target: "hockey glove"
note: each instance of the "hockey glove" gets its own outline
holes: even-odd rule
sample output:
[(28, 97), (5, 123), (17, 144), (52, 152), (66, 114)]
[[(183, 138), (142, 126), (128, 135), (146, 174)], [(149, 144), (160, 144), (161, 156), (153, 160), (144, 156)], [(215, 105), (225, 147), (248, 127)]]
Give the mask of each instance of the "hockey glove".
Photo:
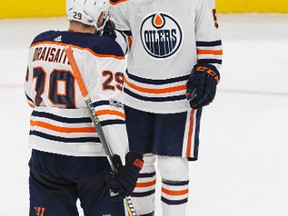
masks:
[(220, 80), (220, 76), (219, 72), (215, 66), (208, 64), (196, 64), (192, 70), (191, 75), (186, 84), (186, 97), (190, 104), (191, 108), (196, 109), (200, 108), (209, 104), (213, 101), (216, 93), (216, 87)]
[(113, 163), (116, 167), (117, 173), (108, 175), (105, 180), (109, 186), (111, 191), (117, 195), (112, 198), (120, 199), (124, 199), (123, 198), (130, 195), (133, 191), (136, 185), (136, 183), (138, 179), (140, 170), (141, 170), (144, 163), (143, 161), (143, 157), (142, 153), (134, 152), (128, 152), (126, 155), (126, 164), (124, 167), (122, 164), (121, 159), (119, 155), (114, 155), (113, 158)]
[(102, 36), (104, 36), (112, 38), (114, 40), (115, 40), (117, 36), (116, 35), (115, 29), (115, 25), (109, 18), (106, 23), (103, 30)]

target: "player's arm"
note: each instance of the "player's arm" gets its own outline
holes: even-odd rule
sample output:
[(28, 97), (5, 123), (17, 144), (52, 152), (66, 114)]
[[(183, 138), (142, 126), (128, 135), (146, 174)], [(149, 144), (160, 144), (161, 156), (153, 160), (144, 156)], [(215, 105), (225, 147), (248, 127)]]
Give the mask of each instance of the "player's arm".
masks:
[(123, 53), (126, 54), (128, 53), (129, 45), (129, 36), (123, 32), (116, 29), (115, 30), (115, 25), (113, 21), (110, 18), (106, 23), (103, 30), (103, 36), (108, 37), (114, 40), (119, 44), (122, 49)]
[(222, 66), (222, 56), (223, 52), (222, 47), (222, 41), (219, 29), (219, 25), (216, 14), (216, 9), (210, 4), (206, 1), (198, 1), (198, 6), (196, 12), (196, 20), (195, 25), (197, 57), (198, 60), (197, 63), (210, 64), (214, 65), (218, 69)]
[(26, 74), (25, 77), (24, 86), (24, 90), (27, 102), (29, 106), (33, 108), (35, 107), (35, 103), (32, 98), (31, 91), (31, 82), (30, 77), (31, 79), (31, 74), (29, 70), (29, 66), (27, 66)]
[(130, 29), (130, 27), (128, 19), (129, 7), (128, 9), (129, 3), (129, 1), (114, 0), (109, 2), (112, 4), (111, 11), (111, 19), (114, 23), (117, 29), (121, 31), (129, 31)]
[[(88, 90), (92, 101), (93, 101), (93, 106), (100, 121), (105, 137), (111, 148), (113, 153), (121, 156), (123, 161), (128, 150), (128, 140), (126, 132), (125, 115), (121, 97), (122, 97), (122, 90), (124, 82), (124, 72), (126, 64), (124, 55), (121, 51), (122, 55), (107, 55), (104, 57), (99, 56), (95, 58), (94, 56), (87, 60), (86, 66), (88, 70), (86, 73), (87, 77), (88, 77), (86, 81)], [(121, 49), (118, 45), (116, 49)], [(116, 44), (114, 40), (112, 44)]]
[[(29, 64), (27, 65), (25, 77), (24, 84), (24, 91), (28, 105), (33, 108), (35, 107), (37, 102), (39, 103), (41, 98), (36, 96), (36, 89), (34, 88), (40, 88), (42, 87), (38, 84), (37, 86), (37, 82), (34, 83), (33, 81), (34, 79), (33, 74), (33, 69), (30, 63), (32, 62), (33, 48), (30, 48), (28, 56), (28, 62)], [(37, 81), (36, 79), (34, 80), (36, 81)], [(40, 81), (40, 80), (38, 81), (39, 83)]]
[(129, 1), (114, 0), (109, 2), (112, 4), (111, 11), (111, 21), (114, 23), (116, 31), (116, 40), (120, 45), (124, 53), (127, 54), (131, 45), (132, 34), (129, 22), (129, 8), (128, 10), (129, 5)]
[[(115, 143), (110, 142), (109, 134), (104, 131), (103, 120), (100, 120), (101, 113), (100, 113), (93, 107), (103, 104), (107, 104), (104, 96), (102, 101), (101, 99), (103, 94), (97, 90), (101, 85), (102, 83), (99, 72), (99, 68), (104, 67), (102, 71), (110, 71), (109, 68), (114, 61), (108, 60), (115, 57), (119, 57), (112, 55), (104, 57), (99, 56), (100, 60), (91, 56), (95, 55), (87, 51), (85, 57), (85, 52), (80, 54), (72, 51), (71, 47), (67, 47), (65, 50), (78, 85), (91, 117), (93, 123), (96, 128), (104, 149), (109, 159), (112, 163), (110, 164), (113, 172), (109, 175), (106, 176), (107, 183), (112, 191), (116, 194), (115, 198), (125, 199), (123, 200), (132, 215), (136, 215), (130, 199), (127, 196), (131, 194), (135, 187), (141, 169), (143, 165), (143, 154), (136, 152), (128, 152), (125, 156), (126, 165), (122, 165), (121, 152), (120, 155), (114, 153), (114, 149)], [(80, 72), (76, 59), (77, 57), (85, 60), (80, 62), (82, 70)], [(108, 114), (116, 114), (111, 110), (104, 110), (103, 115)], [(120, 146), (121, 140), (115, 144)], [(109, 78), (109, 84), (113, 81)], [(92, 105), (93, 101), (92, 97), (96, 103)], [(109, 126), (109, 131), (113, 130)], [(109, 58), (104, 60), (103, 58)], [(96, 110), (96, 116), (94, 112)], [(126, 130), (124, 132), (125, 135)]]
[[(90, 95), (92, 101), (95, 101), (93, 105), (103, 130), (105, 138), (113, 153), (113, 163), (116, 168), (116, 173), (109, 174), (106, 178), (107, 183), (112, 191), (118, 195), (113, 197), (122, 199), (132, 193), (136, 185), (140, 170), (142, 169), (143, 163), (143, 154), (141, 153), (128, 151), (128, 141), (126, 129), (124, 108), (121, 102), (123, 83), (124, 85), (124, 71), (126, 66), (124, 54), (121, 56), (116, 56), (102, 59), (98, 58), (95, 65), (93, 66), (95, 70), (91, 74), (89, 87), (91, 88)], [(95, 73), (96, 71), (101, 73)]]
[(216, 92), (217, 86), (220, 80), (220, 74), (218, 70), (222, 64), (222, 43), (219, 31), (219, 26), (217, 20), (216, 14), (216, 10), (209, 5), (206, 1), (198, 1), (198, 6), (196, 10), (196, 37), (197, 59), (197, 63), (191, 71), (191, 75), (186, 85), (187, 89), (186, 93), (186, 97), (190, 104), (191, 108), (198, 109), (209, 104), (214, 100)]

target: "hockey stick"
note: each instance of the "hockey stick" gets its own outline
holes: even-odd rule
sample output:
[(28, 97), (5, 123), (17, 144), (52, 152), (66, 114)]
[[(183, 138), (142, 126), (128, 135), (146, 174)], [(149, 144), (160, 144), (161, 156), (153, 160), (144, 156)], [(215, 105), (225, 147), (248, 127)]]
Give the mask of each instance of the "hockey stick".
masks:
[[(114, 173), (117, 173), (117, 170), (112, 161), (113, 155), (112, 149), (111, 148), (107, 142), (101, 125), (98, 116), (97, 116), (92, 104), (92, 101), (90, 97), (84, 81), (81, 74), (76, 61), (74, 57), (73, 52), (70, 46), (66, 46), (68, 47), (65, 47), (65, 52), (66, 54), (79, 87), (82, 95), (86, 104), (88, 110), (92, 121), (97, 131), (97, 133), (104, 148), (105, 153), (107, 154), (108, 158), (111, 168)], [(124, 197), (124, 202), (127, 208), (129, 216), (137, 216), (137, 214), (130, 197)]]

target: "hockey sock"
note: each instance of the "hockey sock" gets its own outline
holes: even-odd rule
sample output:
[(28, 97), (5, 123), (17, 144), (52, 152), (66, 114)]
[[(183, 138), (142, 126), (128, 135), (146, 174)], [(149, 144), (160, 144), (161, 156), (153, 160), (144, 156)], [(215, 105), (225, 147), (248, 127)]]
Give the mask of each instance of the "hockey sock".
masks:
[[(141, 171), (135, 188), (132, 194), (131, 193), (131, 198), (135, 209), (138, 214), (140, 215), (144, 215), (152, 212), (155, 208), (155, 199), (156, 177), (156, 173), (154, 164), (155, 162), (155, 156), (151, 154), (144, 154), (144, 165)], [(145, 205), (142, 204), (145, 203)]]

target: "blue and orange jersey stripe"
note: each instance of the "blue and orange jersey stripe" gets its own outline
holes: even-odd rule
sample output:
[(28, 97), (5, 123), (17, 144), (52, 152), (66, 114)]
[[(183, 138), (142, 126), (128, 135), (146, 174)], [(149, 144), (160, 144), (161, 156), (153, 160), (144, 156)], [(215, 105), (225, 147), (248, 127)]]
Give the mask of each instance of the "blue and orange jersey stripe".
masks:
[(125, 85), (124, 86), (124, 92), (129, 95), (135, 98), (143, 101), (158, 102), (169, 102), (182, 100), (186, 99), (185, 95), (186, 89), (186, 83), (190, 75), (190, 74), (182, 76), (172, 78), (168, 79), (158, 79), (160, 80), (152, 79), (148, 79), (144, 78), (131, 74), (126, 70), (126, 76), (124, 80)]
[(108, 110), (109, 109), (105, 110), (100, 110), (96, 111), (96, 115), (98, 116), (107, 115), (111, 115), (119, 117), (125, 119), (125, 115), (124, 112), (117, 111), (113, 110)]
[(152, 94), (162, 94), (175, 92), (182, 91), (186, 90), (186, 85), (181, 85), (169, 87), (163, 88), (148, 88), (142, 87), (138, 85), (134, 84), (130, 82), (126, 79), (125, 78), (125, 83), (132, 89), (136, 90), (140, 92)]
[(222, 57), (223, 53), (222, 46), (222, 42), (221, 40), (217, 40), (215, 41), (196, 41), (197, 53), (198, 59), (198, 63), (215, 64), (221, 65), (222, 63)]
[(91, 126), (92, 127), (63, 127), (47, 123), (48, 122), (38, 121), (30, 120), (30, 125), (33, 126), (41, 127), (46, 129), (61, 133), (96, 133), (96, 128)]

